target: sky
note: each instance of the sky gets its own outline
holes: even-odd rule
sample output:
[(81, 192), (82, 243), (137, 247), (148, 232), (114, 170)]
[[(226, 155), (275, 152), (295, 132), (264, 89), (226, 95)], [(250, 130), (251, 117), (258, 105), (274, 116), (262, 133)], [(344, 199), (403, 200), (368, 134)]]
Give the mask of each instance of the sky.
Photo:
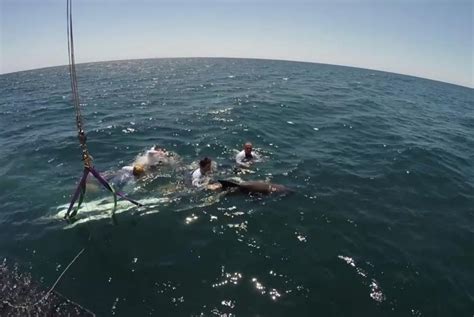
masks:
[[(169, 57), (233, 57), (293, 60), (359, 67), (405, 74), (447, 82), (474, 88), (474, 44), (473, 33), (474, 1), (468, 0), (290, 0), (73, 0), (73, 18), (76, 62)], [(67, 64), (66, 0), (0, 0), (0, 74), (30, 69)]]

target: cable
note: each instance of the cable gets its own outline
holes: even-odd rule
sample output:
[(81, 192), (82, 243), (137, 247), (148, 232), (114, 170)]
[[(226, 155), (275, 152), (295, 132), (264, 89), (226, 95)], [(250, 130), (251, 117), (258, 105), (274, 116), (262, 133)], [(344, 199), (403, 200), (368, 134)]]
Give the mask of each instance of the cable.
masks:
[(54, 289), (64, 275), (67, 271), (72, 265), (80, 256), (85, 250), (85, 248), (79, 251), (79, 252), (68, 265), (62, 272), (53, 284), (51, 288), (46, 292), (46, 294), (37, 301), (35, 303), (27, 305), (26, 304), (16, 305), (11, 304), (8, 300), (3, 300), (3, 303), (8, 305), (13, 308), (18, 309), (23, 309), (27, 310), (29, 308), (37, 305), (43, 301), (43, 300), (47, 299), (50, 294)]

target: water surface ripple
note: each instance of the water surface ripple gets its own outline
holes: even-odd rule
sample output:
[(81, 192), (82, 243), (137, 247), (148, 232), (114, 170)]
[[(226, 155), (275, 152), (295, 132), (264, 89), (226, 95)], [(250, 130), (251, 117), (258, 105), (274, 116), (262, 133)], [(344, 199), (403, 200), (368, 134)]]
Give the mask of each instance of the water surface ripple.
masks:
[(115, 171), (156, 142), (180, 154), (187, 167), (206, 154), (216, 159), (221, 173), (231, 175), (233, 155), (247, 139), (266, 157), (253, 173), (241, 176), (245, 179), (266, 179), (296, 189), (294, 195), (267, 197), (194, 193), (183, 187), (172, 193), (173, 184), (182, 174), (162, 174), (158, 180), (130, 188), (134, 196), (148, 205), (142, 210), (121, 202), (118, 213), (119, 224), (113, 226), (108, 215), (111, 204), (106, 193), (90, 194), (77, 223), (68, 226), (60, 217), (81, 172), (80, 152), (78, 148), (66, 66), (0, 75), (0, 256), (19, 265), (49, 287), (72, 257), (85, 245), (86, 251), (64, 278), (56, 290), (102, 316), (172, 316), (177, 315), (298, 316), (471, 316), (474, 310), (473, 244), (474, 238), (474, 105), (472, 89), (423, 79), (375, 71), (318, 64), (242, 59), (162, 59), (83, 64), (77, 67), (81, 101), (91, 152), (98, 170)]

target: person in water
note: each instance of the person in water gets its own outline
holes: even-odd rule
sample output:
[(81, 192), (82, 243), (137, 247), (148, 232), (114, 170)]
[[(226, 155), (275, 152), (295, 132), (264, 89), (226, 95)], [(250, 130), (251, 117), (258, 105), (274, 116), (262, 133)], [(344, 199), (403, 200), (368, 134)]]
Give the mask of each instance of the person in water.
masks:
[(146, 175), (147, 173), (146, 167), (140, 164), (136, 164), (132, 166), (125, 166), (115, 173), (111, 174), (105, 176), (111, 184), (121, 187), (132, 181), (139, 179)]
[(164, 166), (172, 165), (176, 156), (173, 152), (169, 152), (165, 149), (158, 146), (154, 146), (149, 150), (148, 150), (143, 154), (139, 155), (131, 165), (125, 166), (116, 172), (109, 175), (110, 182), (118, 186), (121, 186), (130, 182), (151, 174), (159, 167)]
[(134, 163), (136, 165), (138, 164), (143, 166), (148, 169), (156, 168), (161, 166), (165, 167), (174, 167), (179, 164), (179, 159), (178, 155), (173, 152), (169, 151), (164, 148), (155, 145), (149, 150), (144, 154), (137, 157)]
[(211, 178), (210, 175), (212, 172), (212, 159), (206, 157), (199, 162), (199, 167), (192, 174), (192, 184), (194, 187), (215, 190), (219, 189), (222, 186), (218, 183), (211, 184), (210, 182)]
[(225, 191), (235, 189), (239, 190), (240, 192), (249, 193), (269, 194), (276, 193), (285, 193), (292, 192), (292, 190), (282, 185), (272, 183), (265, 181), (236, 181), (232, 179), (222, 180), (218, 180), (215, 182), (211, 182), (212, 166), (212, 160), (206, 157), (199, 162), (199, 168), (192, 173), (192, 185), (196, 187), (211, 190), (223, 190)]
[(251, 164), (252, 164), (260, 159), (259, 155), (256, 154), (253, 150), (253, 148), (252, 143), (248, 142), (244, 144), (244, 147), (242, 151), (237, 154), (235, 160), (238, 166), (241, 167), (246, 168), (250, 168)]
[[(144, 166), (139, 164), (136, 164), (132, 166), (124, 166), (119, 170), (114, 172), (110, 171), (103, 173), (104, 179), (116, 188), (122, 188), (128, 184), (134, 183), (137, 180), (143, 177), (148, 173)], [(94, 178), (89, 176), (87, 179), (87, 187), (86, 187), (89, 192), (98, 192), (100, 189), (99, 185)]]

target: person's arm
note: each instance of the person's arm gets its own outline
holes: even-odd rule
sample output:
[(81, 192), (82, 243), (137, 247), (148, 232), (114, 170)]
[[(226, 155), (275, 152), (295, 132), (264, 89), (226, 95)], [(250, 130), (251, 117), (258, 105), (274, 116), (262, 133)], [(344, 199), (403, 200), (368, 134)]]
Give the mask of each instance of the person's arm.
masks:
[(252, 152), (253, 160), (256, 162), (260, 162), (261, 160), (261, 155), (256, 152)]
[(209, 190), (218, 190), (222, 188), (222, 185), (221, 184), (217, 182), (217, 183), (210, 184), (205, 187)]

